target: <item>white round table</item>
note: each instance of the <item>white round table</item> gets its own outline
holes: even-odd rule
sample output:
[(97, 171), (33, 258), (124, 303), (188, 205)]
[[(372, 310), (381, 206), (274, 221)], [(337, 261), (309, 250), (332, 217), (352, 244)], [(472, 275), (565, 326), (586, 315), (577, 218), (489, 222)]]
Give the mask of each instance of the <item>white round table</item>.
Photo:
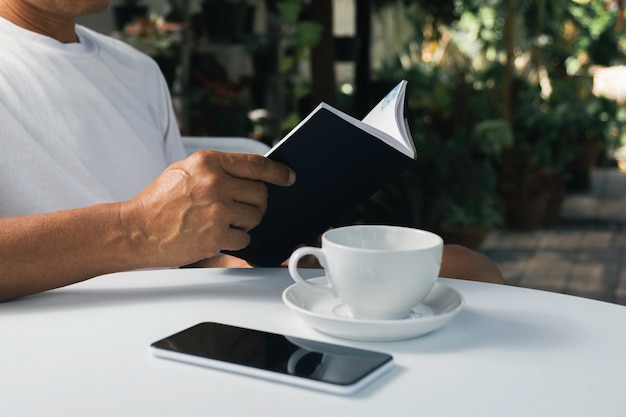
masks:
[[(0, 304), (0, 416), (150, 416), (343, 416), (524, 416), (626, 416), (626, 307), (548, 292), (441, 278), (444, 284), (459, 291), (465, 299), (465, 307), (447, 326), (427, 335), (406, 341), (377, 343), (353, 342), (323, 335), (302, 322), (281, 301), (281, 292), (293, 282), (285, 269), (192, 269), (150, 270), (113, 274), (34, 296)], [(382, 378), (355, 395), (344, 397), (156, 358), (149, 352), (150, 343), (201, 321), (213, 321), (388, 352), (395, 357), (395, 367)]]

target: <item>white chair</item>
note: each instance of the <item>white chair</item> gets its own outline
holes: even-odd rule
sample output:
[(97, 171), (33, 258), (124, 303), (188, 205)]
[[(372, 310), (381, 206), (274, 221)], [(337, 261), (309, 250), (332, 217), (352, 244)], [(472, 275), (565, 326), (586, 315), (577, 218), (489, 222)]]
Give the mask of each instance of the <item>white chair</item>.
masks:
[(182, 141), (188, 155), (200, 150), (213, 150), (225, 152), (242, 153), (251, 153), (265, 155), (271, 148), (264, 143), (250, 138), (240, 137), (201, 137), (183, 136)]

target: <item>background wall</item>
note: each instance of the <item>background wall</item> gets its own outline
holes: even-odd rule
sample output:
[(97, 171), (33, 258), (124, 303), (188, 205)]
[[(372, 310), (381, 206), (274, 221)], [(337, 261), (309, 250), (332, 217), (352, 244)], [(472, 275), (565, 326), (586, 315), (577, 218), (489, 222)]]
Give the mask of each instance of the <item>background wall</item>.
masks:
[(110, 8), (100, 13), (84, 17), (78, 19), (78, 23), (82, 25), (102, 33), (106, 34), (110, 34), (113, 30), (113, 25), (112, 12)]

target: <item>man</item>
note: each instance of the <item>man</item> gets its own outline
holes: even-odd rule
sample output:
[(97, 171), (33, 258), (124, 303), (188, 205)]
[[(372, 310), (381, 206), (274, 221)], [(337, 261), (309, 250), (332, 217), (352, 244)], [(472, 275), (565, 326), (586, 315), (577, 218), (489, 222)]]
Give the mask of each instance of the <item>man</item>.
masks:
[[(228, 256), (214, 256), (222, 250), (237, 250), (249, 244), (248, 231), (260, 222), (267, 204), (265, 182), (287, 187), (295, 181), (295, 174), (288, 167), (259, 156), (201, 152), (185, 159), (167, 87), (155, 63), (126, 44), (76, 25), (77, 17), (105, 10), (109, 0), (0, 0), (0, 207), (0, 300), (10, 299), (74, 283), (107, 273), (140, 268), (179, 266), (201, 261), (202, 266), (241, 266), (244, 262)], [(446, 248), (444, 263), (453, 265), (449, 275), (491, 281), (502, 280), (498, 269), (483, 256), (459, 247)]]

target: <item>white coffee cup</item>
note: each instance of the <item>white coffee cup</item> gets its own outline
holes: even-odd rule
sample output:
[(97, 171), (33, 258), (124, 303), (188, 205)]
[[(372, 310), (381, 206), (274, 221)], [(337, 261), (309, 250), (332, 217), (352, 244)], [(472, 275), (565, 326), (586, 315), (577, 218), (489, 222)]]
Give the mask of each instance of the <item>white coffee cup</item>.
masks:
[[(422, 230), (404, 227), (380, 225), (358, 225), (337, 228), (327, 231), (322, 237), (322, 248), (304, 247), (295, 250), (289, 261), (289, 271), (293, 279), (299, 284), (328, 291), (334, 296), (342, 300), (355, 318), (388, 320), (407, 318), (413, 309), (428, 295), (435, 283), (440, 269), (443, 249), (443, 240), (436, 234)], [(328, 285), (313, 283), (302, 278), (297, 269), (298, 260), (308, 254), (317, 258), (324, 269)]]

